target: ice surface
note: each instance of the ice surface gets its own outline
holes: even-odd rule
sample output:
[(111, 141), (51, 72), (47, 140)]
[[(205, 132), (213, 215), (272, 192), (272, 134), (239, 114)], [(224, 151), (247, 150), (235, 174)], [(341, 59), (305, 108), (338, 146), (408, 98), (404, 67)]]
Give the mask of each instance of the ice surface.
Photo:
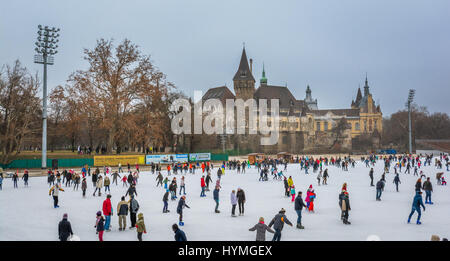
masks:
[[(259, 176), (254, 166), (244, 174), (238, 174), (232, 170), (227, 170), (222, 177), (221, 184), (219, 214), (214, 213), (215, 203), (212, 197), (212, 188), (215, 184), (217, 167), (212, 172), (213, 181), (210, 185), (211, 191), (206, 192), (207, 197), (200, 198), (200, 186), (201, 170), (194, 174), (186, 173), (186, 203), (192, 208), (184, 210), (184, 230), (189, 240), (223, 240), (228, 241), (255, 240), (256, 233), (247, 230), (258, 222), (259, 217), (264, 217), (267, 225), (281, 208), (285, 208), (287, 217), (295, 226), (284, 226), (281, 240), (338, 240), (365, 240), (371, 235), (376, 235), (382, 240), (430, 240), (432, 234), (448, 238), (450, 234), (450, 188), (446, 186), (437, 186), (435, 176), (436, 172), (444, 171), (447, 179), (450, 172), (435, 169), (434, 165), (420, 168), (431, 178), (434, 191), (432, 198), (434, 205), (426, 205), (426, 211), (422, 213), (422, 225), (415, 225), (417, 214), (413, 216), (411, 224), (406, 224), (414, 195), (414, 186), (418, 177), (411, 174), (400, 173), (401, 183), (399, 187), (400, 192), (395, 191), (393, 167), (390, 174), (386, 174), (386, 185), (380, 201), (375, 200), (376, 194), (375, 187), (370, 187), (369, 169), (360, 160), (355, 167), (346, 172), (334, 166), (326, 166), (329, 170), (328, 185), (317, 186), (317, 173), (304, 174), (299, 164), (289, 164), (286, 176), (292, 176), (297, 191), (302, 190), (304, 196), (311, 183), (317, 195), (315, 202), (315, 213), (302, 212), (302, 223), (306, 229), (300, 230), (295, 228), (297, 216), (290, 198), (284, 197), (284, 186), (282, 181), (272, 180), (269, 174), (269, 182), (258, 182)], [(3, 189), (0, 193), (0, 240), (58, 240), (57, 227), (64, 213), (67, 213), (74, 232), (82, 240), (98, 240), (94, 226), (96, 212), (102, 209), (102, 203), (106, 197), (103, 188), (101, 197), (92, 197), (93, 189), (91, 177), (87, 177), (88, 187), (86, 198), (83, 198), (81, 188), (77, 191), (63, 185), (64, 192), (60, 192), (59, 202), (60, 208), (54, 210), (52, 197), (48, 195), (49, 188), (46, 177), (30, 177), (29, 185), (26, 189), (20, 179), (18, 189), (14, 189), (11, 179), (3, 179)], [(139, 212), (143, 212), (147, 231), (142, 240), (174, 240), (171, 225), (178, 222), (176, 211), (178, 201), (169, 201), (170, 213), (162, 214), (164, 189), (156, 186), (155, 176), (149, 172), (141, 172), (137, 187), (137, 199), (141, 207)], [(136, 230), (118, 231), (117, 204), (128, 188), (111, 184), (112, 204), (115, 211), (111, 222), (113, 231), (104, 233), (104, 240), (126, 241), (137, 240)], [(231, 217), (230, 192), (239, 187), (243, 188), (246, 195), (245, 216)], [(338, 204), (338, 197), (343, 182), (347, 182), (351, 208), (349, 215), (350, 225), (344, 225), (340, 219), (340, 210)], [(375, 166), (374, 185), (380, 179), (384, 163), (379, 160)], [(273, 234), (267, 233), (266, 240), (270, 240)], [(177, 180), (179, 185), (181, 175), (177, 174)], [(129, 215), (126, 227), (130, 226)], [(425, 203), (425, 192), (423, 198)]]

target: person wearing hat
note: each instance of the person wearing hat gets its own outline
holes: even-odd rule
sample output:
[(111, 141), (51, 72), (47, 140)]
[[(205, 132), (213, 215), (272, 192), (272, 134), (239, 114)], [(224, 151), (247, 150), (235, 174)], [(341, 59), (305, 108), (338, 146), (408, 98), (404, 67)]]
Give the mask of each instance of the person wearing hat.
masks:
[(109, 229), (111, 218), (111, 216), (113, 212), (111, 201), (111, 196), (112, 195), (108, 194), (106, 199), (105, 199), (103, 203), (103, 207), (102, 209), (106, 219), (105, 224), (105, 230), (108, 232), (112, 231)]
[(174, 230), (175, 236), (174, 234), (175, 241), (187, 241), (187, 239), (185, 233), (180, 229), (179, 228), (177, 224), (173, 224), (172, 227), (173, 232)]
[(136, 224), (137, 237), (139, 241), (142, 241), (142, 234), (145, 233), (146, 235), (146, 226), (145, 226), (143, 213), (139, 213), (138, 216), (138, 220)]
[(93, 227), (96, 227), (96, 233), (97, 233), (99, 237), (99, 241), (103, 241), (104, 225), (104, 221), (105, 221), (101, 211), (98, 211), (96, 214), (96, 225)]
[(421, 224), (420, 219), (421, 215), (421, 211), (420, 207), (422, 206), (424, 211), (425, 211), (425, 207), (423, 203), (422, 197), (422, 193), (421, 191), (417, 191), (415, 196), (413, 200), (411, 213), (409, 215), (408, 219), (408, 223), (410, 223), (411, 218), (415, 211), (419, 212), (418, 213), (418, 217), (416, 222), (419, 226)]
[(267, 231), (271, 233), (275, 233), (275, 231), (273, 230), (268, 226), (264, 223), (264, 218), (260, 216), (259, 221), (256, 225), (249, 229), (249, 231), (257, 231), (256, 236), (256, 241), (265, 241), (265, 235), (266, 231)]
[(343, 223), (348, 225), (351, 224), (348, 220), (348, 216), (349, 216), (348, 212), (351, 210), (349, 200), (349, 195), (346, 189), (346, 184), (345, 182), (342, 191), (339, 195), (339, 205), (341, 209), (341, 218), (343, 221)]
[(66, 212), (63, 216), (63, 218), (59, 223), (58, 228), (58, 232), (60, 241), (67, 241), (68, 237), (71, 235), (73, 235), (73, 233), (70, 222), (68, 220), (68, 215)]
[(284, 208), (282, 208), (279, 212), (272, 220), (269, 224), (269, 228), (270, 227), (274, 226), (275, 233), (274, 234), (272, 241), (280, 241), (281, 237), (281, 232), (284, 226), (284, 223), (286, 223), (291, 226), (293, 226), (286, 216), (285, 213), (286, 212)]

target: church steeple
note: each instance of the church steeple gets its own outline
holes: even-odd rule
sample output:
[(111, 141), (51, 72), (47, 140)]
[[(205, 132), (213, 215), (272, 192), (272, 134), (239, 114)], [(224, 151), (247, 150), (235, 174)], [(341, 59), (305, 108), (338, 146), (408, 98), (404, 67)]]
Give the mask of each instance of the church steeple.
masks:
[(255, 80), (250, 69), (245, 49), (245, 47), (243, 47), (240, 63), (237, 71), (233, 78), (235, 94), (236, 94), (236, 98), (240, 98), (245, 100), (252, 99), (255, 91)]
[(364, 90), (364, 95), (365, 97), (369, 95), (369, 89), (367, 77), (367, 72), (366, 75)]
[(264, 62), (263, 65), (262, 78), (260, 79), (260, 83), (261, 85), (266, 84), (267, 84), (267, 79), (265, 75), (265, 73)]

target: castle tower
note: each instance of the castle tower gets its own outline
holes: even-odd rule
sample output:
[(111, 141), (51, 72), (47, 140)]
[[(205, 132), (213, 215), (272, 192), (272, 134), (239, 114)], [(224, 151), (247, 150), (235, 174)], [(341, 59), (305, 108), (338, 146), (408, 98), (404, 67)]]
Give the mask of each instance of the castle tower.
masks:
[(240, 62), (239, 67), (236, 73), (233, 78), (234, 88), (235, 94), (237, 99), (243, 99), (244, 101), (253, 98), (255, 90), (255, 80), (253, 76), (249, 66), (244, 46), (242, 53)]

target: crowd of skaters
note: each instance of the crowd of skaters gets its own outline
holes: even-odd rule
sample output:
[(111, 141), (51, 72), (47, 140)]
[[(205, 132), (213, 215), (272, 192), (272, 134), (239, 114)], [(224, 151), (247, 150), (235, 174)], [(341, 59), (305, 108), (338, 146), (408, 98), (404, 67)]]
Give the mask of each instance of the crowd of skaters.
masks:
[[(146, 234), (146, 230), (143, 213), (139, 213), (139, 204), (136, 199), (137, 193), (136, 187), (140, 174), (139, 165), (135, 164), (135, 169), (131, 171), (131, 165), (127, 164), (128, 172), (125, 174), (120, 163), (117, 171), (113, 171), (111, 167), (104, 166), (103, 175), (97, 167), (91, 174), (91, 168), (87, 166), (82, 168), (81, 173), (77, 173), (72, 170), (48, 170), (49, 195), (53, 196), (53, 202), (54, 208), (59, 208), (59, 191), (65, 192), (64, 188), (73, 187), (73, 190), (78, 190), (78, 186), (81, 180), (82, 197), (86, 197), (87, 183), (87, 177), (91, 176), (92, 184), (95, 189), (92, 196), (100, 196), (104, 187), (106, 196), (102, 206), (102, 210), (96, 213), (95, 227), (100, 241), (103, 241), (103, 231), (110, 232), (113, 209), (111, 201), (110, 184), (118, 185), (118, 180), (122, 181), (122, 187), (127, 187), (126, 194), (121, 199), (116, 208), (119, 219), (119, 231), (124, 231), (126, 227), (126, 216), (130, 216), (131, 229), (136, 229), (138, 240), (142, 240), (142, 234)], [(422, 190), (426, 195), (425, 204), (433, 204), (431, 197), (433, 189), (430, 177), (426, 177), (420, 170), (422, 166), (431, 165), (434, 158), (434, 166), (439, 170), (443, 169), (444, 164), (449, 172), (449, 155), (441, 154), (438, 158), (432, 155), (414, 156), (405, 154), (384, 156), (371, 155), (361, 158), (362, 164), (369, 168), (370, 186), (376, 186), (376, 200), (380, 202), (386, 180), (385, 176), (393, 167), (395, 176), (393, 182), (396, 186), (396, 192), (401, 182), (399, 176), (403, 168), (406, 175), (419, 176), (415, 186), (415, 193), (412, 204), (412, 209), (407, 221), (409, 224), (415, 212), (418, 214), (416, 224), (420, 225), (421, 209), (426, 210), (422, 198)], [(301, 215), (303, 208), (314, 214), (314, 201), (316, 194), (311, 183), (306, 193), (305, 202), (302, 191), (296, 192), (292, 176), (286, 177), (282, 171), (286, 171), (288, 163), (300, 164), (300, 173), (307, 175), (317, 173), (318, 186), (327, 185), (328, 167), (336, 167), (348, 172), (348, 166), (355, 167), (356, 161), (349, 156), (333, 158), (321, 157), (316, 158), (304, 156), (290, 159), (291, 160), (266, 158), (253, 164), (260, 174), (260, 181), (267, 181), (269, 171), (275, 180), (284, 180), (285, 194), (294, 204), (294, 208), (297, 215), (297, 229), (304, 229), (301, 220)], [(177, 191), (178, 184), (176, 175), (189, 173), (195, 174), (197, 169), (201, 169), (200, 188), (200, 197), (206, 197), (206, 192), (213, 180), (211, 174), (214, 169), (213, 163), (208, 162), (174, 163), (167, 166), (167, 174), (164, 178), (160, 164), (150, 164), (151, 173), (156, 174), (157, 186), (164, 187), (165, 192), (163, 196), (163, 213), (169, 213), (168, 206), (169, 194), (172, 201), (178, 200)], [(275, 234), (271, 240), (280, 240), (284, 223), (293, 226), (285, 214), (285, 209), (281, 209), (268, 225), (264, 225), (264, 217), (260, 218), (258, 223), (249, 231), (257, 231), (256, 240), (265, 240), (265, 230)], [(239, 174), (245, 174), (245, 170), (252, 166), (249, 161), (242, 161), (235, 160), (226, 162), (217, 167), (217, 177), (213, 192), (213, 198), (215, 202), (215, 213), (220, 213), (219, 206), (220, 180), (226, 170), (232, 170)], [(190, 208), (186, 201), (185, 183), (184, 176), (180, 177), (180, 198), (177, 205), (178, 223), (172, 226), (176, 240), (186, 240), (186, 236), (179, 226), (184, 226), (183, 217), (184, 208)], [(343, 224), (349, 225), (350, 198), (347, 189), (347, 183), (343, 183), (338, 199)], [(230, 194), (231, 212), (231, 217), (236, 217), (235, 212), (237, 204), (239, 208), (239, 215), (244, 215), (245, 193), (243, 189), (238, 186), (237, 191), (233, 189)], [(58, 227), (60, 240), (67, 240), (73, 233), (67, 219), (68, 215), (64, 214), (63, 218)], [(373, 168), (377, 161), (382, 161), (384, 165), (384, 171), (376, 185), (373, 184)], [(447, 185), (442, 172), (436, 173), (437, 185)], [(12, 177), (14, 188), (18, 187), (19, 174), (18, 170)], [(28, 186), (29, 173), (26, 169), (22, 177), (24, 186)], [(0, 189), (3, 182), (3, 175), (0, 175)], [(312, 173), (307, 171), (312, 168)]]

